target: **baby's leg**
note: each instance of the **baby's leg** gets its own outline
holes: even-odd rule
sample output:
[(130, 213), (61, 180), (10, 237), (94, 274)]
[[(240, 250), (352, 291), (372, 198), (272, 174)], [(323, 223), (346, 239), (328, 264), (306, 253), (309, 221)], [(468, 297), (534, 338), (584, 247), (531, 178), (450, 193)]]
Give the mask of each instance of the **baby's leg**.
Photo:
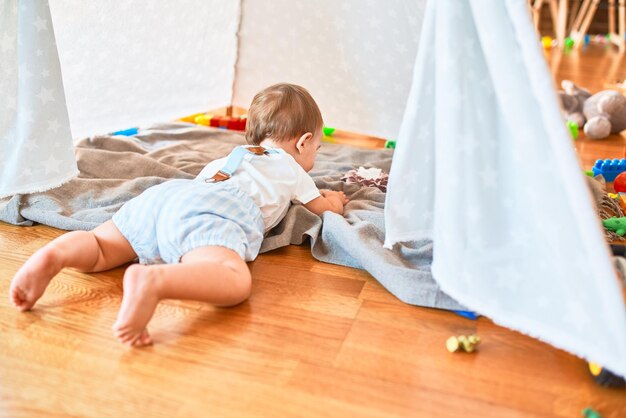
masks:
[(146, 327), (152, 316), (159, 301), (165, 299), (197, 300), (221, 306), (232, 306), (242, 302), (249, 297), (251, 286), (251, 274), (246, 264), (237, 253), (225, 247), (209, 246), (196, 249), (184, 255), (180, 264), (142, 266), (137, 264), (130, 266), (124, 275), (124, 295), (122, 305), (116, 322), (113, 327), (114, 333), (120, 342), (133, 346), (147, 345), (152, 342), (147, 332)]
[(73, 231), (56, 238), (33, 254), (17, 272), (12, 281), (10, 289), (10, 299), (15, 306), (22, 311), (29, 310), (43, 294), (51, 279), (65, 267), (72, 267), (84, 272), (92, 272), (106, 270), (128, 262), (134, 259), (136, 255), (129, 243), (123, 236), (112, 221), (108, 221), (91, 231)]

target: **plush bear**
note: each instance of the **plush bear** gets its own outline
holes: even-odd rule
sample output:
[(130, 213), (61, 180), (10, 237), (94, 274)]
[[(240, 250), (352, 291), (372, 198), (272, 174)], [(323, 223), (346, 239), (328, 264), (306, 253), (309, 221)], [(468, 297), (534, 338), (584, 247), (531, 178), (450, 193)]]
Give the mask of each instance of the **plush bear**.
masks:
[(579, 128), (583, 128), (585, 122), (585, 118), (583, 112), (583, 108), (585, 101), (593, 95), (587, 90), (578, 87), (571, 81), (567, 80), (563, 80), (561, 84), (563, 91), (558, 92), (565, 118), (574, 122), (578, 125)]
[(587, 136), (592, 139), (600, 139), (605, 138), (611, 134), (616, 134), (626, 129), (626, 97), (614, 90), (605, 90), (593, 95), (585, 101), (583, 108), (583, 113), (587, 121), (584, 127), (584, 131)]
[(593, 95), (588, 91), (578, 87), (568, 80), (563, 80), (562, 85), (563, 91), (558, 92), (562, 108), (565, 118), (574, 122), (581, 128), (584, 127), (584, 131), (587, 137), (591, 139), (601, 139), (605, 138), (611, 134), (619, 133), (626, 128), (626, 97), (614, 90), (608, 90), (602, 91)]

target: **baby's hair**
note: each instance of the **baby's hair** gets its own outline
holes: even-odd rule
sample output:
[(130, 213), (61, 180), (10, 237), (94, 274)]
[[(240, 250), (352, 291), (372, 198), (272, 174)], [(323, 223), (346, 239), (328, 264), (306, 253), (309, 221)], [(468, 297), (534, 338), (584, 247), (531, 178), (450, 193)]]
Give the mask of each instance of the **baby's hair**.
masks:
[(259, 145), (265, 139), (270, 138), (278, 142), (290, 140), (299, 137), (308, 132), (314, 134), (322, 128), (323, 124), (321, 113), (316, 103), (308, 91), (302, 87), (286, 83), (280, 83), (268, 87), (256, 94), (249, 109), (246, 130), (246, 139), (249, 144)]

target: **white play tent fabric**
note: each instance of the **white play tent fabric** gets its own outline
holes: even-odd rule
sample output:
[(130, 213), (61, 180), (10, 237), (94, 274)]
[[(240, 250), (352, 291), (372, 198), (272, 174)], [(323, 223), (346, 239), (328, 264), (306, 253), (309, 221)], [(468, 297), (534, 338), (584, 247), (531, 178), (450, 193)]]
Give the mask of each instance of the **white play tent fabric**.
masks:
[(273, 83), (286, 81), (306, 86), (321, 107), (325, 123), (329, 126), (387, 138), (396, 138), (408, 94), (426, 0), (391, 0), (387, 1), (361, 0), (328, 0), (304, 1), (282, 0), (242, 0), (242, 14), (239, 49), (233, 98), (233, 105), (247, 108), (256, 92)]
[(525, 0), (497, 0), (483, 1), (435, 0), (428, 5), (414, 73), (414, 78), (393, 162), (386, 203), (386, 247), (398, 242), (430, 237), (434, 240), (433, 274), (445, 292), (467, 306), (508, 327), (527, 333), (578, 355), (597, 361), (614, 371), (626, 376), (626, 313), (623, 299), (588, 191), (558, 108), (552, 81), (531, 24)]
[(237, 52), (237, 33), (240, 15), (240, 0), (129, 0), (119, 1), (50, 0), (57, 36), (72, 132), (75, 138), (169, 120), (196, 113), (230, 105)]
[(63, 184), (78, 174), (72, 144), (67, 111), (49, 7), (47, 0), (0, 0), (0, 197), (21, 193), (47, 190)]

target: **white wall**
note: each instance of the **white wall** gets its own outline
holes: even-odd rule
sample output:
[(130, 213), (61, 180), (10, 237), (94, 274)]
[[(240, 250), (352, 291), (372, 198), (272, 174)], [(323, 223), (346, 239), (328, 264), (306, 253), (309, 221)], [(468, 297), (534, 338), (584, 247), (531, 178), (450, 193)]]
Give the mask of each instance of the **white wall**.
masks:
[(122, 129), (153, 122), (165, 121), (197, 112), (230, 104), (237, 50), (236, 36), (240, 15), (240, 0), (119, 0), (97, 1), (71, 0), (50, 0), (51, 9), (57, 41), (73, 138)]
[(248, 108), (255, 93), (270, 84), (283, 81), (296, 83), (306, 87), (317, 101), (328, 126), (395, 139), (398, 132), (410, 87), (424, 8), (426, 0), (318, 0), (314, 1), (272, 0), (242, 0), (242, 15), (239, 48), (233, 104)]

